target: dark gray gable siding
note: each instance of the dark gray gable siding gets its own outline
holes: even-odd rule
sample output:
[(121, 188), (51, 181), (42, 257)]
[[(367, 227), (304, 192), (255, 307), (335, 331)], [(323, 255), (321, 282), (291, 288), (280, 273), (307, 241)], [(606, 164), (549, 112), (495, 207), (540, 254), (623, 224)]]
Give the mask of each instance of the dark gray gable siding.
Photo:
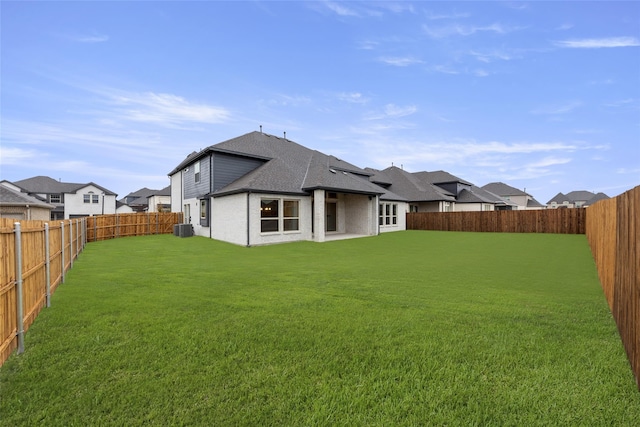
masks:
[[(210, 192), (211, 182), (211, 171), (210, 165), (211, 161), (210, 156), (207, 156), (200, 159), (200, 160), (189, 165), (183, 175), (184, 183), (184, 199), (194, 198), (198, 198), (207, 194)], [(199, 182), (195, 183), (195, 163), (200, 162), (200, 178)]]
[(264, 160), (219, 153), (215, 153), (213, 156), (214, 171), (213, 176), (214, 176), (212, 192), (220, 189), (228, 185), (241, 177), (257, 168), (265, 163)]

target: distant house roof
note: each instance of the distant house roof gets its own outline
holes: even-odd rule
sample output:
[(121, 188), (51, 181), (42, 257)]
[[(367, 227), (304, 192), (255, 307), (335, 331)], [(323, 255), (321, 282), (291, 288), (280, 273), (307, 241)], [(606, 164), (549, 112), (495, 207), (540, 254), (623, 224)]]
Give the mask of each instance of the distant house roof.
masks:
[(449, 201), (453, 202), (456, 200), (453, 195), (430, 183), (420, 179), (416, 174), (413, 174), (395, 166), (392, 166), (380, 172), (380, 175), (394, 183), (388, 187), (389, 190), (404, 197), (407, 200), (413, 202), (438, 201)]
[(569, 202), (570, 201), (567, 197), (567, 196), (560, 192), (559, 193), (547, 202), (547, 204), (551, 204), (555, 202), (555, 203), (560, 204), (564, 203), (565, 201)]
[(28, 178), (23, 180), (15, 181), (15, 184), (32, 194), (61, 194), (65, 193), (72, 194), (90, 185), (99, 189), (107, 195), (116, 195), (116, 194), (107, 189), (92, 182), (81, 184), (83, 183), (70, 183), (62, 182), (46, 176), (35, 176), (37, 177)]
[(440, 170), (438, 171), (430, 171), (432, 172), (425, 171), (413, 173), (421, 179), (425, 179), (429, 182), (433, 184), (458, 183), (471, 186), (473, 184), (469, 182), (451, 174), (445, 171)]
[(566, 195), (560, 192), (550, 200), (546, 203), (551, 204), (554, 202), (558, 204), (563, 204), (565, 201), (569, 203), (574, 204), (578, 202), (583, 202), (583, 206), (587, 206), (592, 204), (600, 200), (607, 199), (610, 197), (602, 192), (596, 194), (588, 191), (580, 190), (578, 191), (573, 191), (566, 194)]
[(511, 186), (501, 182), (493, 182), (480, 187), (502, 197), (507, 196), (530, 196), (529, 194), (523, 191)]
[(502, 198), (497, 195), (490, 192), (482, 188), (472, 185), (469, 190), (465, 189), (461, 190), (460, 194), (458, 195), (457, 202), (462, 203), (490, 203), (500, 205), (508, 205)]
[(55, 207), (36, 198), (25, 193), (20, 192), (8, 187), (4, 185), (0, 185), (0, 205), (5, 206), (35, 206), (45, 208), (52, 209)]

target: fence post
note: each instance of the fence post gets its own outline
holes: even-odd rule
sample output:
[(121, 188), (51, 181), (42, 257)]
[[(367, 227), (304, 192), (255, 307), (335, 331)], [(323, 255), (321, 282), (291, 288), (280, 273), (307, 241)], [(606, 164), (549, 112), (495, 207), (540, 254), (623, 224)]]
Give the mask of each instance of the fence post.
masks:
[(49, 223), (44, 223), (45, 231), (45, 254), (46, 276), (46, 307), (51, 307), (50, 298), (50, 248)]
[(98, 241), (97, 240), (97, 216), (95, 216), (93, 220), (94, 228), (94, 242)]
[(70, 270), (73, 266), (74, 256), (74, 250), (73, 245), (74, 241), (73, 236), (73, 222), (74, 221), (70, 220), (69, 227), (69, 231), (70, 235), (69, 239), (70, 245)]
[(18, 347), (17, 351), (19, 355), (24, 352), (24, 330), (23, 307), (23, 289), (22, 266), (21, 232), (21, 224), (18, 222), (14, 223), (15, 241), (16, 271), (16, 297), (17, 319), (17, 335)]
[(64, 239), (65, 234), (64, 231), (64, 221), (63, 221), (59, 224), (61, 224), (61, 245), (62, 249), (61, 258), (62, 265), (61, 272), (61, 282), (64, 283), (65, 281), (65, 246)]

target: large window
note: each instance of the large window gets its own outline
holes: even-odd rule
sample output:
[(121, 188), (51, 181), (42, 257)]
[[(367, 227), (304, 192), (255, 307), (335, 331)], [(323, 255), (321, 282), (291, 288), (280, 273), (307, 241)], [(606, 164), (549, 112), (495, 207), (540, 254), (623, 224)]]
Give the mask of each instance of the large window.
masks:
[(392, 203), (381, 203), (379, 206), (379, 225), (383, 226), (392, 225), (397, 225), (398, 204)]
[(261, 232), (275, 232), (279, 231), (279, 199), (261, 199)]
[(99, 202), (99, 195), (95, 194), (93, 194), (92, 197), (92, 203), (94, 204), (98, 204)]
[(52, 203), (58, 204), (62, 203), (61, 195), (59, 194), (50, 194), (49, 198), (49, 202)]
[(273, 199), (261, 199), (260, 214), (261, 212), (261, 232), (277, 232), (282, 231), (286, 232), (299, 230), (299, 200)]
[(91, 195), (89, 194), (84, 194), (83, 197), (83, 203), (87, 203), (87, 204), (91, 202)]

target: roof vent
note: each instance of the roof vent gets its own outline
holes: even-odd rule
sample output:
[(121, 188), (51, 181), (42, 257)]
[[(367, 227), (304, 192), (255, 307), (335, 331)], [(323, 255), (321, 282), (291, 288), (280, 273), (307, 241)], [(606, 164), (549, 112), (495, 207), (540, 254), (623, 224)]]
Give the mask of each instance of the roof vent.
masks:
[(335, 170), (332, 168), (330, 168), (329, 171), (334, 174), (338, 173), (335, 171), (337, 170)]
[(284, 131), (284, 139), (286, 140), (287, 139), (286, 135), (286, 131)]

